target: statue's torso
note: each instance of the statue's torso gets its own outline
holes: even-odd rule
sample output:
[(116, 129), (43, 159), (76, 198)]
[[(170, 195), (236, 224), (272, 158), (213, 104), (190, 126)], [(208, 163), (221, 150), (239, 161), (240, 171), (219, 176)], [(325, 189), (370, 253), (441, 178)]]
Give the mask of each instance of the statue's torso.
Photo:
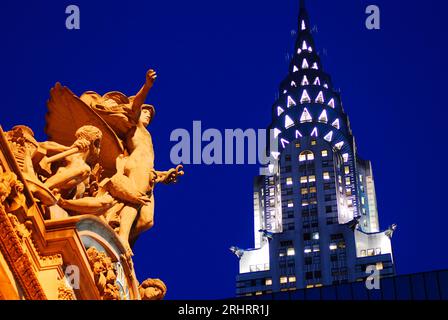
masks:
[(126, 146), (130, 155), (125, 166), (125, 172), (128, 177), (133, 180), (137, 188), (142, 192), (148, 192), (151, 184), (152, 172), (154, 169), (154, 150), (151, 135), (145, 127), (141, 125), (138, 125), (130, 131), (126, 139)]

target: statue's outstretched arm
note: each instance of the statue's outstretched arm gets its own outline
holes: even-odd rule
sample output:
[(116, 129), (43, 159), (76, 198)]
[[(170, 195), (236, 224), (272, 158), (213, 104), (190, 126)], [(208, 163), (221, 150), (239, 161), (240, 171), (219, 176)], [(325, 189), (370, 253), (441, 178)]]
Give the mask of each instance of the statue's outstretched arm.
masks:
[(66, 151), (70, 149), (71, 148), (52, 141), (46, 141), (44, 142), (40, 142), (39, 145), (41, 147), (47, 151), (47, 154), (51, 154), (58, 153)]
[(132, 109), (133, 113), (138, 116), (140, 115), (141, 107), (144, 103), (146, 99), (150, 89), (151, 89), (154, 83), (157, 76), (156, 72), (152, 69), (148, 70), (148, 71), (146, 75), (146, 79), (145, 83), (140, 90), (135, 96), (134, 101), (133, 99)]
[(166, 184), (173, 183), (177, 182), (178, 177), (182, 176), (184, 175), (183, 166), (179, 164), (176, 168), (172, 168), (167, 171), (158, 171), (154, 170), (153, 174), (155, 183), (162, 183)]
[(41, 147), (47, 151), (47, 156), (50, 154), (54, 154), (63, 152), (71, 149), (74, 147), (76, 147), (83, 151), (89, 148), (90, 142), (83, 138), (80, 138), (75, 141), (72, 146), (69, 147), (55, 142), (54, 141), (50, 141), (40, 142), (39, 145)]

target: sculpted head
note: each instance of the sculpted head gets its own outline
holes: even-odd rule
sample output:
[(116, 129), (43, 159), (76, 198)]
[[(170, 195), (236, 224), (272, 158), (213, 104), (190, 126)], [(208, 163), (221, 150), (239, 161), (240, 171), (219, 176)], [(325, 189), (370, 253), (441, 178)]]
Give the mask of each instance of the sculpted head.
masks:
[(99, 156), (100, 149), (102, 137), (102, 132), (96, 127), (90, 125), (86, 125), (81, 127), (76, 131), (75, 135), (76, 139), (84, 139), (90, 142), (90, 146), (89, 150), (91, 155), (95, 157)]
[(148, 279), (144, 281), (140, 284), (139, 291), (142, 300), (161, 300), (163, 299), (165, 295), (167, 290), (166, 286), (162, 280), (158, 279)]
[(155, 108), (153, 107), (155, 106), (143, 104), (141, 108), (141, 112), (139, 120), (139, 122), (145, 126), (145, 127), (149, 125), (153, 118), (155, 113)]

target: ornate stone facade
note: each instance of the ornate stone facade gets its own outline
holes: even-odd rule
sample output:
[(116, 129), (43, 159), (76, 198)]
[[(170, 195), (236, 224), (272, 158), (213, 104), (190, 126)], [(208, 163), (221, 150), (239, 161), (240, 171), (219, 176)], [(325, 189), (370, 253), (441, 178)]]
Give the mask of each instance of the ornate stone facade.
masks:
[(156, 77), (154, 70), (149, 70), (144, 85), (135, 96), (128, 97), (118, 92), (111, 92), (102, 96), (90, 91), (78, 98), (69, 89), (58, 84), (51, 90), (48, 106), (46, 133), (51, 137), (49, 141), (39, 142), (35, 139), (33, 129), (20, 124), (5, 133), (0, 126), (0, 299), (55, 299), (63, 300), (86, 299), (118, 300), (141, 299), (162, 299), (167, 291), (163, 281), (156, 279), (148, 279), (139, 286), (132, 262), (132, 245), (139, 235), (153, 226), (154, 205), (153, 190), (158, 183), (173, 183), (183, 174), (181, 166), (165, 171), (154, 170), (154, 154), (151, 135), (146, 128), (155, 114), (153, 106), (144, 104), (147, 95)]

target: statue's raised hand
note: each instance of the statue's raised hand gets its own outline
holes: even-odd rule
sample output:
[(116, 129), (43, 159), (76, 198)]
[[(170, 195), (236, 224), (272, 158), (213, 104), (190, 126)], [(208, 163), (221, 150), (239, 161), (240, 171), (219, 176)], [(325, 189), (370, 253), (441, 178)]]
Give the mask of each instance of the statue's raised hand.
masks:
[(157, 76), (156, 72), (152, 69), (149, 69), (146, 75), (146, 84), (148, 87), (152, 87), (157, 77)]
[(175, 168), (173, 168), (167, 171), (157, 171), (156, 183), (160, 183), (160, 182), (165, 184), (176, 183), (179, 176), (183, 176), (184, 175), (183, 166), (179, 165)]

